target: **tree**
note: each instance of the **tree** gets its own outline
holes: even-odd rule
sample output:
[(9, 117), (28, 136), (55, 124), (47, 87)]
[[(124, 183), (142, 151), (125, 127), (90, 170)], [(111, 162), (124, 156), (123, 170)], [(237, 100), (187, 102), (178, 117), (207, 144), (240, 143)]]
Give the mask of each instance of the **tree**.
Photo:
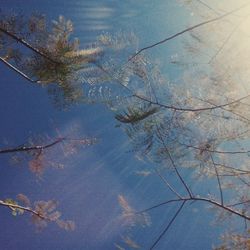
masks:
[[(49, 138), (46, 136), (37, 136), (34, 138), (29, 138), (27, 143), (17, 147), (9, 147), (0, 149), (0, 154), (12, 154), (12, 162), (16, 164), (20, 164), (22, 160), (28, 161), (29, 167), (32, 172), (38, 176), (41, 176), (46, 168), (50, 167), (63, 168), (63, 160), (68, 157), (78, 152), (80, 148), (82, 148), (96, 143), (96, 139), (92, 138), (75, 138), (67, 137)], [(56, 156), (60, 155), (60, 157), (56, 162)], [(50, 142), (44, 143), (46, 140)]]
[[(18, 147), (7, 147), (0, 149), (0, 154), (10, 154), (13, 163), (20, 165), (21, 161), (28, 162), (30, 171), (37, 175), (39, 177), (41, 177), (45, 169), (49, 167), (63, 168), (64, 167), (63, 163), (68, 157), (77, 153), (82, 148), (94, 144), (97, 139), (81, 138), (60, 137), (52, 139), (47, 136), (36, 136), (36, 138), (29, 138), (28, 142)], [(61, 220), (61, 213), (57, 209), (58, 203), (54, 200), (42, 201), (36, 201), (32, 203), (26, 195), (22, 194), (18, 194), (16, 199), (8, 198), (0, 201), (0, 206), (2, 206), (10, 209), (13, 216), (20, 215), (26, 213), (30, 213), (32, 221), (37, 227), (40, 230), (47, 226), (47, 222), (54, 222), (61, 228), (68, 230), (74, 230), (75, 226), (74, 222), (70, 220)], [(48, 142), (44, 144), (44, 141), (50, 141)], [(39, 142), (43, 144), (38, 144)]]
[[(125, 39), (121, 36), (117, 40), (108, 35), (103, 35), (98, 39), (105, 49), (99, 49), (98, 58), (91, 59), (85, 54), (81, 59), (81, 66), (92, 65), (98, 77), (94, 78), (87, 74), (86, 81), (91, 84), (87, 88), (87, 97), (103, 101), (114, 111), (115, 117), (126, 132), (130, 139), (136, 153), (142, 158), (152, 162), (152, 173), (156, 174), (169, 191), (169, 198), (141, 211), (137, 211), (131, 207), (123, 196), (118, 197), (120, 203), (123, 210), (123, 218), (133, 225), (138, 222), (148, 224), (148, 217), (147, 213), (159, 207), (175, 204), (179, 205), (164, 229), (152, 243), (149, 249), (155, 249), (159, 242), (172, 226), (181, 212), (190, 204), (199, 202), (207, 204), (214, 209), (217, 219), (226, 218), (233, 221), (233, 216), (242, 219), (242, 223), (248, 226), (250, 218), (249, 203), (249, 177), (250, 171), (248, 165), (249, 150), (248, 146), (249, 132), (249, 90), (246, 86), (239, 89), (238, 81), (246, 82), (248, 74), (248, 67), (239, 66), (239, 60), (247, 63), (249, 58), (248, 39), (245, 30), (239, 30), (244, 19), (242, 15), (243, 10), (247, 9), (247, 3), (228, 12), (222, 13), (198, 0), (200, 4), (199, 11), (202, 21), (153, 44), (134, 52), (131, 42), (121, 43)], [(183, 56), (179, 55), (171, 58), (169, 65), (177, 70), (181, 77), (167, 81), (162, 75), (158, 66), (144, 54), (148, 51), (175, 39), (185, 36), (189, 36), (181, 42), (186, 46), (177, 49)], [(38, 81), (49, 83), (54, 81), (61, 84), (57, 77), (62, 73), (78, 75), (79, 71), (78, 65), (70, 71), (64, 71), (60, 64), (67, 53), (59, 59), (59, 70), (57, 70), (57, 62), (52, 62), (44, 55), (54, 56), (59, 51), (47, 52), (50, 48), (45, 40), (44, 47), (39, 47), (39, 51), (46, 51), (38, 57), (43, 61), (37, 69), (30, 69), (27, 63), (21, 72), (35, 72), (31, 77), (37, 77)], [(248, 227), (243, 234), (232, 232), (224, 239), (230, 239), (220, 249), (227, 249), (232, 246), (248, 248)], [(114, 59), (113, 53), (120, 53), (121, 49), (129, 49), (125, 55)], [(205, 188), (212, 183), (217, 188), (200, 193), (200, 187)], [(198, 187), (192, 187), (194, 182), (187, 174), (192, 174), (196, 177), (195, 181), (200, 181)], [(124, 237), (123, 242), (137, 247), (130, 237)], [(193, 9), (198, 3), (193, 1), (186, 1), (189, 8)], [(51, 74), (45, 76), (41, 73), (47, 67), (51, 67)], [(77, 49), (69, 52), (74, 55), (78, 54)], [(236, 45), (240, 37), (242, 44)], [(112, 53), (108, 54), (108, 48), (112, 48)], [(232, 39), (237, 31), (237, 39)], [(34, 51), (36, 58), (40, 52)], [(65, 23), (61, 17), (60, 23)], [(190, 58), (186, 62), (183, 58)], [(116, 52), (114, 44), (118, 47)], [(123, 248), (117, 244), (118, 249)], [(227, 53), (224, 52), (228, 45)], [(37, 49), (34, 44), (32, 48)], [(8, 65), (5, 59), (4, 63)]]
[[(28, 18), (21, 15), (11, 15), (2, 13), (0, 23), (0, 60), (9, 68), (29, 82), (39, 84), (43, 86), (48, 86), (49, 93), (53, 95), (55, 105), (65, 108), (69, 105), (84, 101), (83, 90), (83, 84), (87, 82), (91, 85), (101, 82), (102, 83), (109, 81), (106, 71), (108, 69), (111, 75), (112, 66), (114, 71), (113, 61), (108, 61), (109, 54), (105, 59), (105, 65), (103, 65), (100, 59), (103, 55), (103, 48), (119, 51), (131, 41), (122, 44), (121, 40), (126, 38), (121, 36), (118, 42), (119, 35), (114, 39), (107, 35), (101, 35), (96, 43), (89, 48), (85, 49), (79, 49), (79, 39), (71, 40), (70, 35), (73, 30), (72, 22), (60, 16), (58, 21), (53, 21), (51, 26), (47, 26), (45, 15), (33, 14)], [(12, 147), (8, 147), (0, 149), (0, 154), (8, 154), (12, 155), (12, 162), (19, 164), (23, 161), (28, 161), (29, 169), (39, 177), (43, 174), (45, 168), (52, 167), (63, 168), (62, 159), (55, 159), (55, 156), (66, 157), (76, 152), (81, 147), (95, 143), (96, 139), (81, 138), (80, 137), (60, 136), (56, 138), (52, 138), (45, 136), (37, 136), (34, 138), (29, 138), (27, 143), (20, 146)], [(10, 209), (13, 215), (23, 214), (25, 212), (30, 213), (33, 221), (39, 228), (47, 225), (47, 222), (55, 222), (61, 227), (67, 230), (74, 229), (74, 223), (71, 221), (64, 221), (60, 219), (61, 214), (55, 210), (57, 205), (55, 201), (37, 201), (32, 205), (27, 196), (19, 194), (16, 200), (9, 198), (0, 201), (0, 205)], [(106, 97), (106, 89), (103, 91), (98, 90), (99, 98), (110, 103), (109, 95)], [(92, 95), (96, 90), (91, 87), (89, 90), (89, 100), (93, 101)]]
[(56, 210), (57, 206), (57, 202), (53, 200), (43, 201), (37, 201), (32, 204), (31, 203), (27, 196), (23, 194), (18, 194), (16, 200), (11, 199), (9, 198), (4, 200), (0, 200), (0, 206), (2, 206), (6, 207), (10, 209), (13, 216), (25, 214), (23, 213), (30, 213), (32, 221), (37, 227), (40, 230), (47, 226), (47, 223), (51, 222), (55, 222), (59, 227), (64, 229), (65, 230), (74, 230), (75, 226), (74, 222), (70, 220), (66, 220), (66, 221), (61, 219), (61, 214), (60, 212)]
[[(242, 219), (246, 231), (241, 234), (231, 232), (223, 238), (229, 242), (222, 245), (220, 249), (249, 249), (249, 238), (248, 229), (250, 217), (249, 180), (250, 173), (248, 163), (250, 150), (248, 146), (249, 134), (249, 89), (244, 83), (247, 79), (249, 71), (247, 66), (249, 57), (248, 34), (245, 30), (241, 30), (247, 15), (242, 14), (246, 9), (250, 11), (248, 3), (222, 14), (218, 12), (215, 17), (207, 19), (210, 15), (211, 7), (207, 6), (204, 11), (204, 2), (200, 1), (204, 12), (197, 13), (207, 20), (189, 27), (162, 40), (139, 50), (129, 60), (130, 62), (138, 59), (145, 52), (185, 34), (190, 36), (182, 42), (186, 44), (186, 50), (179, 50), (189, 61), (184, 61), (181, 56), (170, 62), (183, 74), (177, 82), (171, 79), (167, 84), (162, 84), (163, 80), (158, 77), (152, 79), (153, 71), (148, 64), (145, 76), (141, 79), (144, 89), (133, 89), (133, 83), (125, 86), (132, 96), (125, 110), (116, 114), (116, 119), (123, 124), (126, 132), (130, 138), (135, 150), (142, 158), (146, 157), (159, 165), (155, 169), (152, 164), (152, 172), (156, 173), (172, 194), (171, 198), (144, 210), (136, 212), (124, 209), (124, 205), (120, 204), (125, 212), (124, 218), (134, 218), (159, 207), (179, 203), (176, 212), (168, 222), (165, 228), (153, 242), (149, 249), (156, 249), (159, 242), (172, 226), (176, 219), (186, 206), (195, 202), (201, 202), (206, 203), (215, 209), (218, 220), (223, 219), (233, 220), (233, 215)], [(187, 170), (195, 175), (197, 181), (201, 180), (199, 187), (207, 187), (215, 181), (217, 188), (209, 191), (205, 194), (192, 187), (194, 181), (186, 176)], [(187, 1), (193, 12), (194, 7), (189, 4), (197, 5), (197, 1)], [(202, 59), (208, 62), (196, 61)]]
[[(45, 16), (37, 14), (33, 14), (28, 18), (21, 15), (11, 15), (2, 13), (0, 23), (0, 59), (5, 65), (30, 82), (39, 84), (43, 86), (48, 86), (48, 92), (52, 95), (55, 106), (61, 108), (65, 108), (71, 105), (85, 101), (86, 96), (84, 92), (84, 83), (91, 85), (108, 82), (111, 75), (117, 70), (117, 66), (120, 67), (121, 60), (115, 59), (114, 55), (109, 53), (111, 51), (117, 53), (126, 47), (131, 46), (131, 41), (135, 38), (132, 34), (126, 37), (122, 34), (117, 34), (114, 38), (107, 34), (103, 34), (92, 44), (88, 48), (80, 49), (80, 41), (77, 39), (71, 39), (71, 34), (73, 31), (73, 25), (71, 21), (66, 19), (62, 16), (59, 17), (58, 21), (54, 21), (50, 24), (47, 23)], [(118, 75), (123, 78), (127, 76)]]
[(79, 39), (71, 40), (70, 35), (73, 31), (73, 26), (71, 21), (66, 19), (61, 15), (58, 21), (54, 21), (49, 27), (46, 21), (45, 16), (37, 14), (32, 14), (29, 18), (19, 15), (6, 15), (1, 12), (0, 29), (1, 33), (0, 42), (0, 47), (1, 55), (0, 60), (7, 66), (30, 82), (40, 84), (45, 86), (50, 85), (49, 91), (62, 101), (62, 105), (69, 105), (80, 100), (82, 93), (81, 84), (76, 80), (79, 76), (77, 72), (88, 69), (88, 64), (95, 62), (101, 56), (102, 52), (101, 48), (93, 45), (90, 49), (79, 50)]

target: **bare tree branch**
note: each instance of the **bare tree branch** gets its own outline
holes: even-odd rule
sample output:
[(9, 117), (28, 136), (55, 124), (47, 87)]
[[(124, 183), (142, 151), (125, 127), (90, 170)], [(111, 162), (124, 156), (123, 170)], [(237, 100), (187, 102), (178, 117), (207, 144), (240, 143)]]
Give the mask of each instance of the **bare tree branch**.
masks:
[(14, 71), (19, 75), (30, 82), (34, 83), (38, 83), (40, 82), (32, 79), (24, 73), (15, 67), (6, 60), (4, 58), (0, 57), (0, 60), (8, 67), (12, 70)]
[(194, 146), (189, 144), (181, 143), (180, 144), (189, 148), (191, 148), (201, 151), (205, 151), (210, 153), (223, 154), (246, 154), (250, 153), (250, 150), (234, 151), (226, 151), (216, 150), (210, 149), (206, 147), (202, 148), (204, 147)]
[(212, 154), (210, 152), (210, 155), (214, 168), (218, 183), (220, 194), (220, 196), (221, 204), (224, 205), (223, 191), (222, 190), (221, 183), (217, 168), (214, 161)]
[(164, 202), (157, 204), (146, 209), (137, 212), (134, 214), (140, 214), (146, 212), (147, 212), (156, 208), (172, 203), (186, 201), (190, 201), (194, 202), (195, 201), (199, 201), (207, 203), (213, 205), (240, 217), (248, 221), (250, 221), (250, 216), (249, 216), (242, 211), (236, 210), (237, 209), (232, 209), (231, 207), (249, 202), (249, 199), (248, 201), (232, 204), (227, 205), (223, 205), (219, 202), (215, 200), (203, 197), (198, 197), (192, 196), (194, 197), (185, 197), (180, 199), (176, 199), (168, 200)]
[(166, 233), (179, 214), (181, 211), (186, 201), (183, 201), (181, 205), (173, 217), (170, 221), (167, 226), (164, 230), (159, 236), (150, 248), (150, 250), (152, 250), (157, 244), (160, 240)]
[[(133, 94), (130, 95), (132, 96), (148, 103), (162, 108), (169, 109), (174, 111), (187, 112), (197, 112), (213, 110), (218, 109), (222, 109), (227, 106), (238, 103), (245, 99), (248, 99), (250, 96), (250, 94), (242, 97), (240, 98), (227, 103), (221, 104), (216, 104), (210, 103), (207, 101), (211, 106), (212, 107), (193, 108), (177, 107), (172, 105), (168, 105), (160, 102), (151, 100), (144, 96), (142, 96), (136, 93), (127, 86), (123, 84), (120, 80), (120, 79), (115, 76), (112, 75), (100, 65), (95, 62), (93, 64), (96, 66), (105, 73), (109, 77), (112, 79), (116, 80), (119, 84)], [(246, 117), (245, 119), (249, 121), (250, 121)], [(240, 116), (241, 115), (236, 114), (236, 115)]]
[(141, 49), (130, 58), (129, 61), (130, 61), (134, 58), (140, 54), (144, 51), (152, 48), (162, 44), (179, 36), (183, 34), (198, 28), (199, 27), (204, 26), (204, 25), (218, 21), (232, 14), (241, 10), (249, 5), (249, 3), (245, 3), (245, 4), (238, 8), (224, 14), (215, 18), (205, 21), (190, 27), (179, 32), (164, 39), (160, 41), (148, 46)]
[(206, 3), (200, 0), (196, 0), (196, 1), (207, 8), (213, 12), (217, 15), (220, 15), (220, 13), (216, 10)]
[(169, 189), (179, 198), (181, 198), (181, 196), (169, 183), (166, 179), (167, 178), (163, 177), (161, 173), (155, 168), (154, 169), (156, 173), (162, 180)]
[(64, 141), (78, 141), (79, 143), (90, 144), (94, 143), (94, 140), (92, 139), (86, 139), (88, 138), (82, 139), (74, 139), (66, 137), (63, 137), (55, 139), (53, 142), (52, 142), (48, 144), (42, 145), (29, 146), (13, 147), (15, 148), (0, 149), (0, 154), (12, 153), (17, 152), (23, 152), (27, 151), (38, 150), (40, 151), (54, 146), (55, 145), (60, 143)]
[(229, 41), (234, 34), (238, 29), (243, 22), (244, 21), (249, 17), (249, 15), (247, 16), (240, 21), (234, 28), (228, 36), (223, 43), (219, 48), (216, 53), (212, 56), (208, 63), (209, 64), (213, 63), (212, 62), (224, 48), (225, 46)]
[(185, 188), (191, 198), (193, 196), (191, 191), (189, 187), (187, 185), (183, 178), (179, 172), (176, 165), (175, 164), (175, 163), (169, 151), (161, 134), (158, 125), (157, 128), (159, 138), (161, 141), (167, 153), (173, 167), (179, 179)]
[[(230, 105), (235, 104), (241, 101), (250, 97), (250, 94), (242, 97), (233, 101), (223, 104), (217, 104), (219, 105), (214, 104), (210, 104), (213, 106), (211, 107), (193, 108), (183, 108), (170, 105), (163, 104), (158, 102), (152, 101), (143, 96), (139, 95), (138, 96), (135, 92), (134, 96), (138, 98), (153, 105), (155, 105), (163, 108), (175, 110), (174, 111), (192, 112), (196, 112), (213, 110), (223, 108)], [(246, 118), (245, 118), (245, 119), (249, 120)]]

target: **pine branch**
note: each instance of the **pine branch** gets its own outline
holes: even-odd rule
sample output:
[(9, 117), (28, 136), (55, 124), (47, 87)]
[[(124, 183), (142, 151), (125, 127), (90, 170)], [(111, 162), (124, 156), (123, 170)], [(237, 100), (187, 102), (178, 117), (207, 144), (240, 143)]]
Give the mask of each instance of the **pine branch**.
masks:
[(38, 150), (40, 151), (53, 146), (59, 143), (60, 143), (66, 139), (67, 138), (59, 138), (57, 139), (51, 143), (43, 145), (29, 146), (23, 146), (14, 148), (0, 149), (0, 154), (4, 154), (9, 153), (30, 151), (34, 150)]
[(7, 35), (8, 36), (12, 38), (23, 45), (31, 50), (37, 54), (48, 60), (53, 63), (57, 64), (61, 64), (61, 62), (56, 61), (47, 55), (36, 48), (34, 47), (29, 43), (23, 39), (17, 36), (11, 32), (7, 30), (2, 27), (0, 27), (0, 31)]
[(52, 142), (44, 145), (26, 146), (16, 147), (12, 148), (0, 149), (0, 154), (4, 154), (18, 152), (25, 152), (29, 151), (36, 150), (40, 151), (54, 146), (57, 144), (61, 143), (64, 141), (74, 141), (85, 144), (91, 144), (95, 143), (96, 140), (90, 139), (76, 139), (65, 137), (61, 137), (56, 139)]
[(151, 107), (153, 108), (148, 108), (147, 110), (139, 109), (128, 108), (128, 111), (123, 114), (116, 114), (115, 117), (117, 120), (123, 123), (129, 123), (133, 124), (143, 120), (159, 111), (159, 108), (155, 107)]
[(0, 200), (0, 206), (4, 206), (10, 208), (11, 210), (15, 209), (19, 209), (30, 213), (36, 216), (37, 216), (43, 220), (49, 220), (50, 222), (50, 219), (44, 216), (36, 211), (30, 207), (25, 207), (17, 204), (13, 204), (8, 202), (3, 202), (5, 201)]

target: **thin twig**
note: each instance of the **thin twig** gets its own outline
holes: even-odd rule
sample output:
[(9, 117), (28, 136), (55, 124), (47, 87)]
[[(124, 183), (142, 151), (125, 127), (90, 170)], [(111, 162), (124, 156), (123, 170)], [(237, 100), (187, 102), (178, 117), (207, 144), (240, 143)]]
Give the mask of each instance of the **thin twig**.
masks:
[(182, 145), (186, 147), (195, 149), (203, 152), (205, 151), (210, 153), (223, 154), (246, 154), (250, 153), (250, 150), (234, 151), (229, 151), (213, 150), (206, 147), (202, 148), (204, 147), (195, 146), (183, 143), (179, 143)]
[[(229, 106), (233, 104), (240, 103), (245, 105), (247, 104), (240, 102), (243, 100), (249, 98), (250, 95), (248, 95), (239, 99), (237, 99), (229, 103), (227, 104), (229, 105), (225, 105), (220, 107), (221, 109), (231, 113), (240, 118), (247, 121), (248, 122), (250, 122), (250, 119), (249, 119), (242, 115), (237, 113), (236, 112), (226, 108), (224, 107)], [(197, 98), (198, 99), (202, 101), (211, 105), (216, 105), (210, 101), (206, 100), (204, 100)]]
[(159, 138), (161, 141), (164, 147), (165, 148), (170, 160), (173, 167), (179, 179), (185, 188), (191, 198), (193, 196), (191, 191), (189, 187), (187, 185), (183, 178), (179, 172), (177, 166), (176, 166), (174, 161), (165, 143), (164, 139), (163, 139), (158, 126), (157, 125), (157, 129)]
[[(183, 108), (170, 105), (168, 105), (157, 102), (152, 101), (143, 96), (139, 95), (138, 96), (135, 92), (134, 96), (153, 105), (155, 105), (164, 108), (171, 109), (176, 111), (191, 112), (197, 112), (213, 110), (221, 108), (221, 109), (227, 106), (229, 106), (233, 104), (235, 104), (241, 101), (250, 97), (250, 94), (242, 97), (231, 102), (226, 103), (217, 105), (215, 104), (210, 104), (214, 106), (209, 107), (195, 108)], [(131, 91), (133, 91), (129, 89), (130, 88), (127, 88)], [(230, 110), (229, 112), (231, 112)], [(247, 119), (246, 117), (245, 119)]]
[(172, 203), (184, 201), (199, 201), (208, 203), (216, 206), (242, 218), (248, 220), (246, 221), (250, 221), (250, 216), (241, 211), (235, 210), (237, 209), (233, 209), (230, 207), (250, 202), (248, 200), (245, 202), (238, 203), (226, 205), (224, 204), (223, 206), (221, 203), (211, 199), (202, 197), (198, 197), (192, 196), (194, 197), (184, 197), (184, 198), (168, 200), (164, 202), (157, 204), (146, 209), (139, 211), (133, 214), (140, 214), (146, 212), (147, 212), (156, 208)]
[(150, 207), (143, 210), (141, 210), (135, 213), (136, 215), (145, 213), (150, 211), (154, 209), (162, 206), (165, 205), (172, 203), (179, 202), (185, 200), (187, 200), (187, 198), (181, 198), (177, 199), (172, 199), (158, 204)]
[[(230, 169), (227, 171), (231, 171), (229, 172), (233, 173), (233, 176), (244, 175), (249, 175), (250, 173), (250, 171), (236, 168), (234, 167), (228, 166), (224, 164), (219, 163), (215, 163), (215, 165), (221, 167), (221, 168)], [(237, 172), (236, 174), (234, 173)]]
[(226, 205), (229, 207), (231, 207), (241, 205), (248, 203), (250, 203), (250, 200), (245, 200), (247, 201), (244, 201), (232, 204)]
[(218, 21), (244, 8), (250, 4), (249, 2), (240, 7), (224, 14), (215, 18), (205, 21), (190, 27), (183, 30), (162, 40), (151, 45), (145, 47), (141, 49), (130, 58), (129, 61), (130, 61), (134, 58), (140, 54), (144, 51), (152, 48), (162, 44), (179, 36), (192, 30), (197, 29), (197, 28), (205, 25), (211, 23)]
[[(228, 36), (220, 47), (217, 51), (211, 58), (208, 63), (208, 64), (212, 64), (211, 63), (223, 49), (228, 42), (240, 26), (241, 25), (244, 20), (245, 22), (245, 18), (241, 20), (234, 28)], [(246, 18), (250, 17), (248, 16), (250, 15), (246, 16)]]
[(249, 187), (250, 187), (250, 183), (249, 183), (241, 177), (238, 177), (240, 181)]
[(6, 60), (4, 58), (0, 57), (0, 61), (1, 61), (8, 67), (12, 70), (14, 71), (21, 76), (27, 80), (33, 83), (38, 83), (41, 81), (37, 81), (32, 79), (24, 73), (15, 67)]
[(220, 196), (221, 204), (224, 205), (223, 191), (222, 190), (221, 183), (217, 168), (214, 161), (212, 154), (210, 154), (211, 159), (214, 167), (216, 176), (217, 177), (218, 187), (219, 185)]
[(154, 169), (154, 170), (156, 173), (161, 179), (165, 184), (178, 198), (182, 198), (180, 194), (172, 187), (166, 179), (167, 178), (163, 177), (161, 173), (155, 168)]
[(63, 141), (67, 139), (65, 138), (59, 138), (57, 139), (51, 143), (44, 145), (28, 146), (24, 146), (13, 148), (2, 149), (0, 150), (0, 154), (12, 153), (17, 152), (22, 152), (34, 150), (43, 150), (47, 148), (51, 147), (57, 144), (62, 142)]
[(173, 217), (170, 221), (167, 226), (164, 230), (159, 236), (150, 248), (150, 250), (152, 250), (157, 244), (160, 240), (166, 233), (179, 214), (181, 211), (186, 201), (183, 201), (181, 205)]
[(138, 94), (133, 92), (133, 90), (128, 87), (129, 86), (123, 84), (120, 80), (119, 78), (115, 77), (112, 75), (105, 69), (100, 65), (96, 63), (93, 64), (98, 67), (101, 70), (109, 77), (112, 79), (116, 80), (122, 87), (126, 89), (133, 94), (131, 95), (136, 98), (146, 102), (152, 105), (154, 105), (163, 108), (169, 109), (174, 111), (187, 112), (194, 112), (209, 111), (217, 109), (221, 109), (227, 106), (238, 103), (239, 102), (250, 97), (250, 94), (242, 97), (240, 98), (227, 103), (221, 104), (211, 104), (213, 103), (209, 104), (213, 106), (209, 107), (195, 108), (185, 108), (178, 107), (171, 105), (164, 104), (157, 101), (153, 101), (148, 99), (144, 96), (142, 96)]
[(220, 15), (220, 13), (206, 3), (200, 0), (196, 0), (196, 1), (207, 8), (213, 12), (217, 15)]

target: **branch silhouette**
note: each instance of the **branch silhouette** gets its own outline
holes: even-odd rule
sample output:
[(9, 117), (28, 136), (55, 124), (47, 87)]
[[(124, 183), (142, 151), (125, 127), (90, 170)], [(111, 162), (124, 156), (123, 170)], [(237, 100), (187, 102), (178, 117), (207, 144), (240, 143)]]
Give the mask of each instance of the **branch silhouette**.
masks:
[(148, 46), (144, 47), (141, 49), (130, 58), (129, 61), (130, 61), (143, 52), (144, 51), (153, 48), (169, 41), (188, 32), (198, 28), (207, 24), (215, 22), (225, 18), (245, 8), (249, 5), (250, 5), (249, 3), (246, 3), (240, 7), (233, 10), (215, 18), (205, 21), (195, 25), (183, 30), (160, 41)]

